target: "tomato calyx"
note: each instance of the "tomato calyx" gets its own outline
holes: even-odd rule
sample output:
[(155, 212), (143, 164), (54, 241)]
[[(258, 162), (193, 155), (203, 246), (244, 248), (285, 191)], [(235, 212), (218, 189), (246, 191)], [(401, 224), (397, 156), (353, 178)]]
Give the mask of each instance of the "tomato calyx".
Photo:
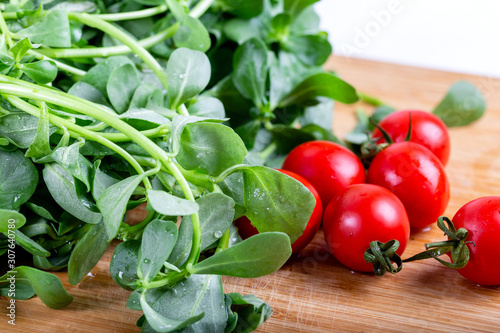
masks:
[[(424, 251), (402, 261), (405, 263), (418, 260), (433, 258), (442, 264), (453, 269), (459, 269), (465, 267), (469, 261), (470, 253), (467, 244), (471, 243), (475, 245), (472, 241), (465, 241), (468, 235), (467, 229), (463, 228), (456, 229), (452, 221), (448, 218), (444, 216), (439, 216), (437, 223), (438, 227), (443, 231), (448, 240), (444, 241), (425, 244), (426, 251)], [(441, 259), (439, 257), (448, 253), (450, 254), (452, 262), (448, 262)], [(445, 224), (446, 221), (447, 227)]]
[[(394, 141), (389, 133), (382, 127), (377, 123), (370, 117), (369, 120), (370, 124), (371, 124), (380, 131), (385, 141), (384, 143), (377, 143), (381, 138), (373, 138), (370, 132), (367, 132), (368, 140), (361, 145), (361, 160), (364, 166), (368, 167), (372, 159), (381, 151), (390, 145), (394, 143)], [(404, 141), (410, 141), (411, 139), (412, 126), (411, 111), (409, 114), (409, 127)]]
[[(400, 245), (399, 241), (395, 239), (385, 243), (378, 241), (374, 241), (370, 242), (370, 248), (366, 250), (364, 254), (364, 258), (367, 263), (372, 264), (374, 269), (374, 273), (378, 276), (382, 276), (387, 272), (394, 274), (398, 272), (402, 269), (402, 260), (400, 256), (396, 253)], [(393, 261), (396, 265), (396, 268), (393, 264)]]

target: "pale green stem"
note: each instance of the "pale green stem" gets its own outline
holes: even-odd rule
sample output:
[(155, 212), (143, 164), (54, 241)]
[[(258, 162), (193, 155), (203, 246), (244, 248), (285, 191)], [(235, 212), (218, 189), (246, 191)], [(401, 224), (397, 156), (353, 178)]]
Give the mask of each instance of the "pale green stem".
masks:
[[(166, 126), (162, 125), (164, 126), (159, 126), (156, 128), (148, 130), (140, 131), (141, 134), (149, 138), (154, 138), (161, 137), (169, 133), (169, 126)], [(122, 133), (114, 133), (98, 132), (94, 132), (97, 133), (101, 136), (111, 141), (116, 142), (126, 142), (131, 141), (131, 138), (126, 135)]]
[(4, 35), (7, 42), (8, 47), (11, 48), (14, 44), (11, 37), (11, 34), (6, 23), (2, 12), (0, 12), (0, 28), (2, 31), (2, 32)]
[(128, 47), (138, 56), (142, 59), (155, 74), (168, 92), (167, 76), (164, 70), (152, 55), (143, 47), (137, 43), (138, 42), (121, 30), (113, 25), (103, 20), (93, 17), (90, 14), (68, 13), (68, 18), (76, 20), (89, 26), (100, 30), (117, 39)]
[(185, 105), (183, 104), (181, 104), (178, 108), (179, 114), (185, 116), (189, 116), (189, 113)]
[[(51, 49), (39, 49), (38, 52), (54, 58), (69, 58), (90, 57), (88, 58), (97, 57), (106, 57), (131, 53), (132, 51), (127, 45), (120, 45), (118, 46), (90, 48), (73, 48)], [(146, 49), (150, 48), (155, 45), (171, 37), (176, 33), (180, 23), (176, 23), (160, 32), (150, 37), (137, 41), (137, 44)]]
[(160, 5), (160, 6), (134, 11), (118, 13), (104, 14), (92, 14), (92, 16), (106, 21), (118, 21), (138, 19), (150, 17), (164, 12), (168, 9), (166, 5)]
[(197, 18), (201, 17), (205, 12), (209, 9), (213, 2), (213, 0), (201, 0), (193, 7), (189, 14), (191, 16)]
[(57, 67), (66, 72), (69, 73), (73, 74), (79, 77), (83, 77), (86, 73), (87, 72), (71, 66), (58, 61), (38, 52), (33, 50), (28, 50), (28, 54), (34, 55), (37, 59), (42, 60), (48, 60), (54, 62), (57, 66)]
[[(17, 86), (25, 87), (33, 90), (37, 92), (44, 92), (57, 95), (64, 99), (69, 98), (81, 104), (85, 104), (89, 108), (97, 109), (115, 118), (118, 118), (118, 115), (109, 109), (99, 104), (94, 103), (82, 98), (65, 93), (65, 92), (41, 85), (39, 85), (26, 81), (0, 74), (0, 82), (14, 84)], [(69, 108), (71, 109), (71, 105)]]

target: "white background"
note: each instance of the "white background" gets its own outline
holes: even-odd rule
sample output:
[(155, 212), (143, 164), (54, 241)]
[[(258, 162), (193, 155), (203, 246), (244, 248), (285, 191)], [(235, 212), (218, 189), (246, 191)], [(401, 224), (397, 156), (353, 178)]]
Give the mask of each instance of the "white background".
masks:
[(316, 10), (320, 16), (322, 29), (329, 33), (329, 38), (334, 47), (334, 53), (341, 56), (363, 58), (430, 68), (495, 77), (500, 77), (500, 0), (494, 0), (333, 0), (321, 0), (316, 6)]

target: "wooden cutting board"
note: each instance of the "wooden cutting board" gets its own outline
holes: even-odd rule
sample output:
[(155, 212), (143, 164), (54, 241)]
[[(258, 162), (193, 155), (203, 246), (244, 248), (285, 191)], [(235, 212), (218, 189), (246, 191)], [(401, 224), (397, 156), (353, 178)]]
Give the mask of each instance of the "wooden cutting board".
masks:
[[(339, 264), (326, 250), (321, 230), (314, 241), (302, 253), (301, 257), (291, 260), (279, 271), (272, 275), (256, 279), (224, 278), (225, 292), (237, 292), (256, 295), (270, 304), (274, 310), (273, 317), (260, 328), (260, 332), (500, 332), (500, 287), (481, 287), (464, 279), (456, 272), (441, 266), (435, 261), (407, 264), (402, 272), (393, 276), (376, 277), (372, 275), (353, 272)], [(447, 170), (451, 184), (451, 199), (446, 214), (451, 217), (463, 204), (477, 197), (489, 195), (500, 195), (500, 80), (361, 60), (333, 57), (328, 64), (328, 68), (334, 69), (345, 79), (361, 91), (379, 97), (394, 107), (430, 110), (437, 104), (453, 82), (466, 79), (477, 85), (488, 100), (487, 113), (480, 121), (466, 128), (451, 129), (452, 151)], [(6, 310), (8, 299), (0, 297), (0, 332), (140, 332), (135, 323), (141, 313), (126, 308), (125, 303), (129, 293), (115, 285), (108, 273), (108, 266), (115, 242), (104, 257), (83, 282), (76, 286), (69, 286), (65, 272), (56, 273), (75, 299), (70, 306), (61, 310), (52, 310), (44, 306), (38, 298), (17, 302), (17, 326), (7, 325)], [(361, 104), (344, 106), (337, 102), (334, 119), (335, 134), (343, 136), (355, 126), (354, 110), (358, 107), (370, 108)], [(426, 231), (412, 234), (405, 256), (410, 256), (422, 250), (424, 243), (444, 239), (443, 235), (435, 226)]]

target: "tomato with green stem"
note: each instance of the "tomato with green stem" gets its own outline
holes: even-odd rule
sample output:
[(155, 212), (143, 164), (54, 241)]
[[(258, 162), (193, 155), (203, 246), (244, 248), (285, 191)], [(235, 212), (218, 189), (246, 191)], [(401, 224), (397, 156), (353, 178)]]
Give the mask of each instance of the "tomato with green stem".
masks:
[(439, 159), (426, 148), (418, 144), (406, 141), (392, 144), (378, 153), (372, 161), (368, 169), (368, 183), (375, 184), (387, 188), (399, 198), (405, 207), (412, 228), (424, 228), (434, 223), (445, 210), (449, 201), (450, 194), (448, 178)]
[(304, 143), (294, 148), (286, 158), (283, 164), (282, 169), (291, 171), (307, 179), (314, 187), (317, 190), (322, 201), (325, 206), (343, 190), (350, 185), (362, 183), (365, 181), (365, 170), (360, 160), (356, 155), (346, 148), (338, 144), (332, 142), (319, 140)]
[[(306, 227), (303, 233), (292, 245), (292, 253), (297, 254), (310, 243), (316, 234), (320, 226), (323, 212), (323, 205), (318, 193), (311, 183), (301, 176), (286, 170), (278, 170), (281, 172), (299, 181), (311, 192), (316, 200), (316, 204)], [(250, 220), (245, 215), (234, 222), (238, 229), (238, 232), (243, 239), (246, 239), (259, 233), (257, 229), (252, 225)]]
[[(452, 220), (442, 216), (438, 220), (438, 226), (448, 237), (447, 241), (438, 242), (426, 244), (426, 251), (404, 260), (404, 262), (433, 258), (448, 267), (456, 269), (464, 278), (481, 285), (500, 285), (500, 263), (498, 239), (500, 235), (500, 196), (489, 196), (476, 199), (466, 204), (457, 211)], [(438, 257), (446, 253), (450, 257), (451, 262), (444, 261)]]
[[(396, 255), (402, 255), (408, 243), (410, 232), (409, 220), (404, 207), (400, 200), (388, 190), (380, 186), (369, 184), (357, 184), (347, 188), (336, 198), (329, 203), (324, 213), (323, 222), (323, 228), (326, 242), (335, 258), (350, 269), (363, 272), (373, 271), (374, 266), (367, 262), (365, 252), (375, 246), (383, 247), (381, 243), (392, 242), (389, 251), (385, 251), (389, 258), (384, 258), (382, 272), (375, 272), (381, 276), (387, 269), (394, 273), (400, 269), (400, 259)], [(398, 270), (392, 266), (391, 261), (398, 262)], [(399, 247), (395, 248), (395, 241), (399, 242)], [(394, 249), (396, 253), (387, 253)], [(378, 253), (384, 255), (383, 250)]]
[[(445, 124), (440, 118), (433, 114), (428, 112), (416, 110), (402, 110), (390, 114), (383, 118), (378, 124), (390, 137), (395, 142), (404, 142), (407, 136), (410, 126), (410, 117), (411, 119), (411, 129), (409, 141), (420, 144), (429, 149), (445, 166), (448, 161), (450, 153), (450, 139), (448, 130)], [(378, 144), (386, 142), (381, 131), (376, 127), (371, 135)]]

